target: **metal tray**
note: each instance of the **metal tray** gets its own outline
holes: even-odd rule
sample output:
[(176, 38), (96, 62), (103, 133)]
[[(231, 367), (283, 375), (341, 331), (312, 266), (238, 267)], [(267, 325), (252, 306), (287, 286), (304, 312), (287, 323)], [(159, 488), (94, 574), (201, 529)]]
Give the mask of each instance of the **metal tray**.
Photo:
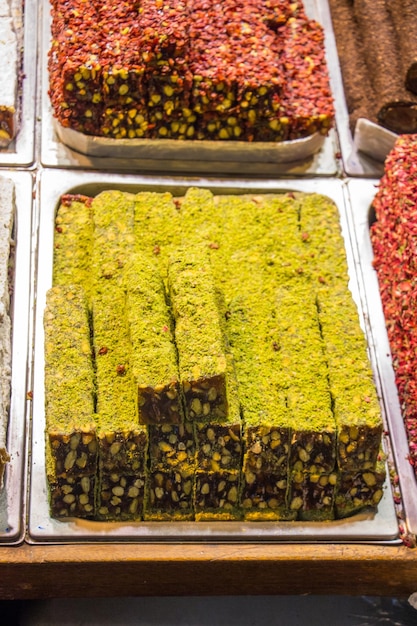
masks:
[(44, 433), (45, 427), (43, 378), (44, 364), (43, 314), (46, 292), (51, 285), (53, 252), (54, 219), (60, 196), (65, 193), (94, 195), (105, 189), (118, 189), (134, 192), (145, 190), (169, 191), (178, 196), (183, 194), (191, 185), (209, 188), (215, 193), (282, 192), (290, 190), (322, 193), (334, 200), (339, 208), (351, 275), (351, 290), (360, 308), (360, 294), (355, 277), (355, 260), (351, 250), (349, 231), (350, 227), (345, 209), (345, 185), (338, 180), (310, 179), (278, 181), (216, 180), (186, 178), (182, 179), (132, 176), (97, 173), (80, 173), (63, 170), (46, 170), (41, 173), (38, 194), (40, 198), (39, 231), (37, 250), (36, 301), (32, 421), (31, 474), (29, 497), (28, 533), (26, 540), (30, 543), (102, 541), (237, 541), (262, 541), (295, 542), (312, 541), (394, 543), (399, 542), (397, 520), (389, 480), (385, 486), (384, 495), (376, 513), (368, 512), (335, 522), (267, 522), (263, 523), (245, 522), (169, 522), (105, 523), (74, 519), (62, 521), (50, 518), (45, 467), (45, 452)]
[(409, 452), (408, 441), (403, 420), (396, 386), (391, 354), (379, 289), (377, 274), (372, 265), (373, 254), (369, 231), (371, 218), (370, 211), (371, 205), (376, 192), (378, 180), (351, 180), (347, 183), (356, 236), (357, 251), (359, 255), (365, 295), (369, 308), (370, 314), (367, 320), (369, 331), (372, 337), (381, 387), (382, 396), (384, 400), (387, 424), (392, 444), (392, 451), (400, 483), (402, 503), (408, 528), (411, 534), (417, 535), (417, 482), (414, 471), (407, 458)]
[[(22, 15), (18, 16), (18, 10), (14, 8), (16, 27), (21, 33), (23, 51), (21, 111), (20, 127), (14, 140), (5, 148), (0, 149), (0, 166), (29, 166), (33, 164), (35, 155), (34, 146), (35, 148), (36, 108), (37, 60), (37, 20), (38, 10), (36, 0), (26, 0), (24, 9), (23, 22)], [(18, 5), (18, 0), (13, 3)]]
[(338, 59), (338, 55), (328, 0), (317, 0), (318, 20), (324, 27), (331, 86), (335, 99), (336, 124), (344, 172), (349, 176), (356, 177), (379, 178), (383, 175), (383, 163), (395, 139), (396, 135), (367, 120), (361, 120), (357, 126), (353, 137), (349, 123), (349, 116), (345, 96), (341, 71)]
[[(49, 0), (42, 0), (42, 54), (41, 58), (42, 78), (41, 97), (42, 117), (41, 140), (41, 164), (51, 167), (93, 169), (135, 172), (149, 172), (218, 175), (234, 174), (263, 177), (280, 176), (334, 176), (338, 174), (338, 162), (336, 158), (338, 148), (336, 130), (332, 130), (327, 137), (317, 135), (304, 139), (280, 143), (251, 143), (228, 141), (217, 141), (133, 140), (120, 140), (88, 136), (70, 129), (63, 128), (53, 117), (48, 92), (47, 54), (50, 44), (50, 19)], [(317, 6), (320, 0), (304, 0), (306, 10), (311, 17), (317, 17)]]
[(0, 545), (14, 545), (23, 541), (25, 532), (24, 518), (25, 514), (28, 463), (27, 458), (27, 442), (29, 429), (27, 421), (27, 398), (26, 393), (28, 353), (32, 322), (30, 312), (31, 266), (32, 230), (32, 205), (33, 177), (29, 172), (0, 171), (2, 177), (11, 179), (14, 183), (16, 203), (15, 226), (16, 249), (15, 256), (15, 276), (12, 314), (12, 365), (11, 402), (9, 418), (7, 445), (11, 460), (6, 466), (4, 487), (0, 494)]

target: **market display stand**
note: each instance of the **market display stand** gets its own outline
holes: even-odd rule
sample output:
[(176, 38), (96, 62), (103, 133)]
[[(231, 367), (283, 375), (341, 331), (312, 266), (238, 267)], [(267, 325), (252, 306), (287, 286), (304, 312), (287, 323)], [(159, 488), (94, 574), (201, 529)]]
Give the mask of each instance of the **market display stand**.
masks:
[[(398, 540), (379, 544), (375, 541), (349, 543), (306, 540), (302, 541), (232, 541), (211, 539), (207, 541), (93, 541), (39, 544), (26, 540), (24, 531), (12, 546), (5, 541), (0, 547), (0, 600), (90, 597), (94, 598), (145, 596), (272, 595), (305, 594), (328, 595), (366, 595), (408, 597), (417, 591), (417, 550)], [(25, 120), (16, 149), (8, 150), (0, 164), (0, 175), (14, 169), (19, 176), (23, 169), (37, 180), (43, 168), (65, 167), (69, 170), (86, 169), (106, 169), (73, 153), (57, 142), (48, 119), (46, 90), (35, 85), (36, 79), (41, 86), (41, 69), (28, 43), (37, 48), (32, 34), (26, 45)], [(333, 137), (329, 138), (319, 156), (300, 171), (303, 176), (342, 177), (340, 159), (333, 168)], [(37, 19), (38, 3), (26, 1), (26, 16), (32, 28)], [(343, 138), (345, 120), (338, 107), (338, 119), (341, 147), (351, 149)], [(358, 175), (378, 176), (381, 169), (366, 169), (361, 160)], [(297, 168), (280, 166), (280, 176), (298, 176)], [(333, 84), (336, 96), (340, 91), (340, 79)], [(127, 171), (122, 161), (118, 171)], [(37, 226), (35, 219), (32, 227), (34, 237)], [(35, 123), (35, 107), (38, 112), (38, 123)], [(259, 168), (267, 173), (264, 164)], [(39, 53), (46, 48), (39, 45)], [(28, 442), (26, 453), (31, 452)]]

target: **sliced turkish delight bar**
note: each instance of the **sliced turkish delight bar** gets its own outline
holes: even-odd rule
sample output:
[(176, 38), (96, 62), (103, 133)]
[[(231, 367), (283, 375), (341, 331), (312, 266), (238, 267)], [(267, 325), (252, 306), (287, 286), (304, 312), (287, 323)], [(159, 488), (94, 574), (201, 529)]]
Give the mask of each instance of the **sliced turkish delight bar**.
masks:
[(248, 521), (290, 521), (297, 519), (297, 512), (288, 506), (288, 479), (287, 475), (278, 475), (268, 472), (253, 472), (247, 469), (242, 476), (242, 486), (240, 500), (244, 519)]
[(386, 470), (385, 461), (381, 458), (373, 468), (365, 470), (348, 472), (341, 471), (335, 498), (335, 504), (336, 514), (338, 518), (345, 518), (368, 508), (375, 509), (383, 497), (384, 491), (384, 485), (386, 477)]
[[(104, 109), (103, 132), (107, 135), (118, 138), (131, 137), (177, 137), (171, 127), (171, 122), (181, 118), (181, 110), (188, 105), (187, 96), (189, 83), (186, 57), (188, 44), (185, 25), (187, 17), (184, 4), (172, 1), (161, 3), (151, 0), (144, 0), (132, 14), (121, 16), (117, 54), (112, 49), (108, 64), (108, 70), (104, 69), (104, 98), (107, 105)], [(135, 124), (138, 117), (146, 121)], [(111, 23), (115, 20), (112, 7)], [(135, 115), (131, 111), (138, 111)]]
[(194, 477), (194, 469), (188, 469), (150, 470), (147, 475), (145, 487), (145, 500), (144, 519), (147, 521), (186, 521), (194, 519), (193, 499)]
[(131, 346), (128, 323), (126, 318), (125, 309), (126, 296), (123, 290), (114, 285), (111, 290), (96, 293), (93, 299), (93, 335), (96, 364), (97, 406), (99, 452), (100, 467), (106, 471), (143, 472), (146, 463), (147, 445), (146, 427), (139, 425), (136, 388), (132, 373), (131, 360)]
[(95, 472), (97, 464), (97, 426), (94, 413), (95, 405), (95, 392), (89, 319), (83, 290), (77, 286), (55, 286), (48, 291), (44, 316), (45, 344), (45, 397), (46, 445), (50, 458), (48, 474), (54, 483), (59, 478), (89, 476)]
[(151, 73), (147, 79), (147, 108), (149, 125), (147, 134), (151, 138), (177, 138), (188, 139), (193, 138), (195, 133), (197, 116), (191, 109), (191, 76), (187, 73), (183, 74), (178, 71), (163, 67), (159, 69), (158, 73)]
[(319, 318), (329, 369), (329, 383), (333, 401), (333, 408), (337, 425), (337, 460), (339, 468), (343, 471), (365, 470), (374, 467), (378, 457), (383, 426), (380, 406), (368, 353), (365, 335), (360, 325), (358, 311), (347, 289), (328, 290), (323, 286), (318, 293)]
[(235, 2), (231, 9), (225, 8), (225, 27), (231, 42), (231, 51), (236, 72), (236, 107), (235, 114), (238, 120), (238, 126), (243, 131), (239, 138), (251, 141), (265, 139), (264, 134), (261, 138), (257, 131), (268, 125), (270, 140), (281, 141), (286, 138), (287, 126), (283, 119), (282, 95), (284, 75), (283, 69), (278, 61), (280, 50), (276, 35), (259, 15), (259, 5), (258, 12), (253, 12), (251, 4), (237, 7)]
[(185, 248), (177, 251), (170, 261), (168, 272), (169, 295), (175, 321), (175, 339), (179, 356), (180, 378), (185, 400), (186, 417), (191, 420), (203, 421), (211, 419), (223, 419), (227, 414), (227, 367), (224, 349), (224, 342), (215, 287), (208, 254), (204, 248)]
[(141, 520), (143, 516), (144, 495), (145, 485), (145, 477), (143, 473), (125, 474), (122, 472), (106, 472), (102, 471), (100, 475), (100, 479), (98, 491), (97, 519), (110, 521), (119, 520), (123, 521), (130, 520)]
[(198, 113), (216, 110), (220, 113), (232, 109), (236, 101), (236, 86), (235, 69), (232, 65), (231, 46), (230, 39), (225, 31), (224, 11), (220, 5), (214, 5), (206, 0), (199, 0), (193, 3), (193, 10), (190, 14), (189, 21), (190, 53), (190, 69), (193, 77), (192, 108)]
[(0, 17), (0, 57), (3, 61), (2, 66), (2, 86), (0, 98), (0, 148), (7, 147), (14, 138), (17, 132), (18, 124), (18, 96), (19, 57), (18, 42), (12, 19), (12, 17)]
[(236, 470), (222, 470), (218, 471), (202, 470), (198, 469), (196, 473), (194, 493), (194, 501), (195, 517), (196, 521), (229, 521), (241, 519), (242, 514), (239, 504), (240, 482), (240, 472)]
[[(197, 467), (206, 472), (220, 473), (224, 470), (231, 471), (241, 470), (243, 443), (241, 411), (239, 397), (238, 384), (231, 347), (226, 340), (225, 345), (225, 352), (227, 363), (227, 387), (226, 392), (228, 409), (226, 417), (219, 419), (210, 419), (206, 421), (195, 421), (194, 430), (196, 445), (196, 453)], [(219, 294), (218, 298), (222, 331), (226, 337), (226, 314), (225, 305)]]
[(55, 223), (53, 258), (53, 276), (52, 280), (54, 285), (65, 284), (77, 284), (84, 288), (86, 293), (91, 293), (91, 260), (93, 237), (93, 221), (91, 208), (92, 198), (85, 196), (67, 194), (62, 197), (56, 214)]
[(290, 485), (288, 497), (288, 503), (290, 510), (296, 511), (299, 519), (305, 521), (322, 521), (334, 519), (334, 507), (335, 493), (338, 480), (338, 473), (336, 471), (329, 473), (294, 472), (291, 475)]
[(123, 283), (126, 294), (126, 311), (132, 348), (131, 362), (132, 374), (137, 390), (139, 419), (142, 424), (180, 423), (184, 420), (183, 402), (179, 376), (177, 351), (174, 339), (173, 321), (167, 302), (164, 284), (155, 260), (145, 255), (135, 254), (126, 265), (123, 279)]
[(221, 218), (221, 213), (215, 203), (215, 199), (211, 190), (194, 187), (189, 187), (184, 196), (176, 200), (180, 224), (179, 228), (180, 234), (178, 241), (177, 246), (185, 245), (191, 248), (199, 244), (203, 245), (210, 254), (211, 262), (217, 254), (217, 251), (220, 246), (219, 242)]
[(106, 289), (107, 281), (112, 280), (121, 281), (122, 270), (130, 258), (134, 248), (134, 195), (116, 190), (102, 191), (93, 199), (92, 206), (94, 221), (94, 229), (92, 263), (92, 271), (96, 284), (96, 289)]
[[(132, 38), (129, 31), (121, 37), (120, 48), (117, 57), (111, 57), (103, 61), (102, 78), (102, 100), (103, 104), (101, 114), (100, 127), (97, 134), (118, 139), (141, 137), (147, 136), (149, 121), (146, 107), (147, 97), (147, 91), (145, 75), (145, 69), (141, 62), (136, 40)], [(134, 135), (128, 133), (132, 130), (136, 131)]]
[(258, 309), (256, 296), (253, 302), (248, 294), (237, 297), (229, 303), (227, 319), (227, 333), (233, 351), (243, 423), (243, 471), (270, 473), (283, 477), (287, 476), (291, 434), (289, 415), (286, 404), (286, 397), (273, 380), (272, 369), (276, 360), (271, 341), (271, 350), (260, 350), (258, 342), (265, 345), (264, 329), (261, 325), (257, 326), (255, 321)]
[(72, 517), (94, 519), (96, 512), (96, 477), (94, 473), (93, 475), (75, 476), (70, 476), (54, 479), (48, 474), (49, 484), (49, 490), (50, 510), (52, 518), (65, 518)]
[(149, 121), (148, 112), (145, 107), (141, 106), (136, 103), (133, 103), (129, 106), (117, 104), (106, 105), (103, 112), (101, 128), (101, 132), (104, 137), (111, 137), (115, 139), (131, 139), (147, 137), (148, 135)]
[(195, 443), (192, 423), (187, 421), (181, 424), (171, 424), (167, 423), (158, 425), (149, 425), (149, 461), (151, 469), (162, 469), (167, 470), (172, 468), (187, 469), (192, 470), (196, 466), (195, 457)]
[(349, 277), (345, 243), (341, 228), (339, 210), (336, 204), (328, 198), (319, 194), (305, 194), (300, 208), (299, 219), (299, 230), (305, 259), (309, 259), (308, 265), (311, 279), (317, 286), (326, 285), (330, 288), (331, 285), (339, 285), (348, 290)]
[(292, 433), (290, 457), (290, 469), (294, 471), (308, 471), (314, 473), (330, 472), (334, 468), (336, 456), (336, 423), (333, 413), (328, 381), (328, 368), (324, 353), (324, 349), (314, 291), (308, 285), (293, 281), (286, 287), (278, 287), (276, 294), (276, 347), (282, 367), (282, 374), (280, 384), (285, 391), (290, 415)]
[(102, 75), (103, 63), (101, 58), (102, 34), (99, 23), (93, 10), (85, 12), (86, 3), (78, 3), (85, 5), (79, 9), (82, 17), (74, 27), (66, 28), (65, 23), (58, 19), (52, 21), (52, 30), (53, 36), (50, 49), (48, 53), (49, 89), (49, 94), (54, 115), (61, 125), (91, 135), (98, 135), (100, 127), (103, 106), (102, 89)]

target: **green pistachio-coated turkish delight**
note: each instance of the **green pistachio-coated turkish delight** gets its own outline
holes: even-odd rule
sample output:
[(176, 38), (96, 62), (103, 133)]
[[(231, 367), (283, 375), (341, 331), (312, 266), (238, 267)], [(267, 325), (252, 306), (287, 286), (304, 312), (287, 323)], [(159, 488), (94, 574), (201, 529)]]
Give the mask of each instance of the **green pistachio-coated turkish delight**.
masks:
[(125, 268), (123, 283), (126, 294), (127, 317), (131, 344), (131, 356), (132, 374), (137, 388), (139, 419), (142, 424), (180, 423), (184, 420), (182, 392), (179, 378), (177, 350), (174, 339), (174, 332), (172, 316), (167, 301), (164, 284), (157, 265), (153, 258), (135, 253)]
[(337, 462), (342, 471), (350, 471), (370, 469), (374, 467), (378, 457), (383, 426), (380, 406), (372, 370), (369, 359), (365, 336), (360, 326), (358, 311), (350, 295), (342, 288), (332, 290), (322, 287), (318, 292), (318, 301), (319, 315), (326, 355), (329, 365), (329, 384), (333, 400), (333, 408), (338, 429), (337, 446)]
[(107, 281), (112, 279), (120, 280), (123, 268), (133, 252), (134, 244), (134, 198), (133, 194), (110, 190), (101, 192), (93, 199), (92, 208), (94, 219), (94, 227), (92, 261), (92, 270), (96, 289), (107, 289)]
[(95, 391), (89, 319), (84, 292), (80, 286), (53, 286), (47, 293), (44, 317), (45, 347), (45, 415), (46, 423), (47, 471), (52, 480), (70, 477), (87, 476), (95, 473), (97, 462), (97, 425), (95, 417)]
[(205, 421), (211, 419), (224, 419), (227, 414), (227, 367), (224, 349), (224, 340), (213, 276), (208, 255), (203, 248), (182, 248), (172, 257), (169, 264), (168, 273), (169, 296), (175, 321), (175, 339), (178, 351), (180, 376), (185, 402), (186, 417), (191, 420)]
[(93, 222), (91, 204), (92, 198), (76, 195), (65, 195), (61, 199), (55, 218), (54, 246), (53, 255), (53, 285), (77, 284), (83, 287), (87, 294), (91, 291), (91, 257), (93, 238)]
[[(141, 517), (141, 509), (138, 509), (136, 497), (132, 498), (129, 494), (128, 484), (134, 487), (135, 477), (144, 481), (147, 458), (148, 439), (146, 427), (140, 424), (138, 418), (136, 388), (132, 375), (131, 360), (131, 347), (125, 311), (125, 294), (122, 288), (113, 284), (113, 289), (97, 293), (93, 300), (93, 315), (94, 343), (96, 359), (98, 440), (99, 450), (99, 494), (98, 507), (99, 515), (108, 518), (120, 509), (120, 514), (127, 515), (131, 504), (132, 517)], [(108, 498), (110, 492), (113, 497)]]

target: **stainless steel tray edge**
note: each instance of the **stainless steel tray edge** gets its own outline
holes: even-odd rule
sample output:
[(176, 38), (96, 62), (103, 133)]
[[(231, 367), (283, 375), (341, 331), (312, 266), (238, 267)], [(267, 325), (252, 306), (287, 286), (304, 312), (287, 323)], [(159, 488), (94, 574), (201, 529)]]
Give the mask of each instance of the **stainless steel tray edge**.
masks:
[[(38, 193), (40, 200), (39, 234), (37, 252), (35, 339), (33, 382), (32, 446), (28, 512), (28, 529), (26, 541), (30, 543), (55, 543), (109, 541), (227, 541), (231, 542), (256, 541), (303, 542), (316, 541), (399, 544), (397, 519), (388, 482), (377, 513), (373, 514), (364, 513), (349, 519), (334, 522), (244, 523), (239, 522), (215, 523), (150, 523), (140, 522), (132, 524), (90, 522), (81, 520), (58, 521), (50, 518), (49, 512), (44, 460), (43, 333), (42, 319), (46, 292), (51, 283), (52, 265), (53, 218), (61, 193), (96, 193), (106, 188), (117, 188), (133, 191), (149, 189), (170, 191), (179, 195), (191, 185), (207, 187), (218, 193), (276, 192), (290, 190), (322, 193), (333, 199), (340, 208), (342, 229), (345, 237), (349, 237), (345, 208), (345, 184), (338, 180), (311, 179), (272, 181), (192, 179), (148, 177), (59, 170), (43, 170), (40, 177)], [(353, 261), (348, 240), (347, 251), (351, 265)]]
[(27, 407), (27, 368), (29, 347), (31, 340), (31, 325), (30, 304), (31, 282), (31, 244), (33, 177), (30, 172), (0, 171), (0, 175), (13, 181), (15, 186), (16, 204), (16, 226), (15, 285), (13, 305), (12, 364), (11, 400), (8, 433), (8, 449), (11, 459), (6, 468), (5, 485), (0, 498), (5, 507), (1, 506), (0, 521), (0, 545), (16, 545), (24, 540), (28, 478), (28, 443), (29, 429)]
[(373, 254), (369, 231), (370, 221), (370, 208), (377, 190), (378, 180), (352, 180), (347, 181), (352, 214), (355, 225), (356, 240), (360, 257), (360, 262), (367, 305), (370, 313), (367, 320), (373, 340), (373, 344), (381, 388), (381, 393), (384, 401), (389, 437), (392, 443), (391, 450), (399, 478), (402, 503), (405, 514), (405, 520), (409, 531), (412, 535), (417, 535), (417, 482), (414, 470), (408, 460), (409, 448), (397, 392), (390, 348), (380, 295), (377, 275), (372, 265)]

